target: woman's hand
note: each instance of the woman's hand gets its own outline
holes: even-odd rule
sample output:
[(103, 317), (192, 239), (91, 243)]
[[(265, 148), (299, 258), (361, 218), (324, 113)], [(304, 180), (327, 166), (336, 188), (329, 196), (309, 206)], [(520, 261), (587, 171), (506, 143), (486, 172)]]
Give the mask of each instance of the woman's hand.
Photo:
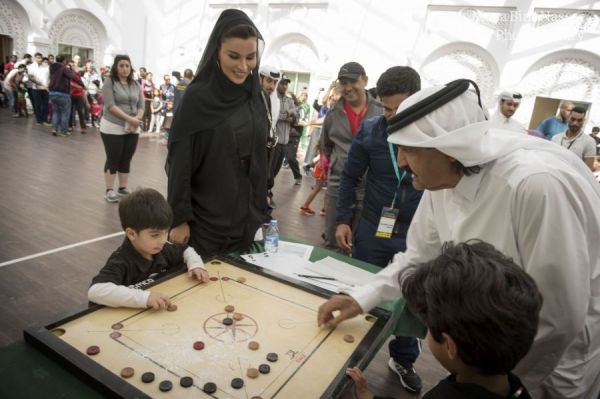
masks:
[(190, 229), (188, 223), (183, 223), (171, 229), (169, 235), (170, 241), (174, 243), (181, 244), (185, 244), (189, 241), (190, 235)]

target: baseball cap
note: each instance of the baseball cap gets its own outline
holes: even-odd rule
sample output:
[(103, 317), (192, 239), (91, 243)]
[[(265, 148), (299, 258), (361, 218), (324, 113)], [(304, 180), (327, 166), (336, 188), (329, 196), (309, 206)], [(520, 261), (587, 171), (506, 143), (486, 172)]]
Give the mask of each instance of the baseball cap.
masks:
[(281, 79), (281, 83), (282, 82), (290, 83), (292, 81), (284, 74), (283, 74)]
[(359, 63), (355, 62), (350, 62), (343, 64), (338, 73), (338, 79), (345, 78), (356, 80), (361, 76), (366, 74), (365, 70)]
[(259, 69), (259, 74), (266, 77), (270, 77), (272, 79), (277, 80), (281, 78), (281, 73), (279, 69), (270, 65), (261, 65)]

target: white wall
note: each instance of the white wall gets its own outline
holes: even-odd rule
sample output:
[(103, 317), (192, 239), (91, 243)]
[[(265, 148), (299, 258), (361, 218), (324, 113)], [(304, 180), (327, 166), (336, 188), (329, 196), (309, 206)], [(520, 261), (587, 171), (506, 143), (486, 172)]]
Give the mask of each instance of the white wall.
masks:
[[(310, 96), (334, 79), (340, 66), (347, 61), (358, 61), (365, 67), (372, 87), (383, 70), (394, 65), (411, 65), (421, 73), (424, 86), (446, 82), (456, 77), (471, 77), (481, 85), (488, 108), (494, 108), (495, 94), (502, 88), (511, 88), (523, 91), (525, 99), (515, 118), (527, 123), (536, 95), (563, 97), (595, 103), (591, 118), (593, 124), (600, 122), (600, 1), (570, 2), (555, 0), (496, 0), (472, 2), (455, 0), (434, 1), (362, 0), (320, 0), (291, 1), (245, 0), (233, 1), (183, 0), (179, 1), (159, 0), (128, 1), (124, 0), (65, 0), (58, 2), (27, 0), (3, 0), (2, 9), (13, 9), (16, 18), (22, 18), (30, 53), (40, 48), (45, 54), (54, 45), (49, 35), (58, 19), (73, 13), (81, 17), (66, 20), (80, 25), (76, 29), (91, 29), (88, 40), (103, 41), (98, 64), (108, 63), (116, 53), (129, 53), (135, 67), (146, 66), (159, 80), (162, 74), (187, 68), (195, 69), (211, 30), (221, 10), (229, 7), (242, 9), (255, 21), (266, 42), (264, 61), (282, 68), (311, 74)], [(88, 18), (89, 24), (82, 23), (80, 18)], [(0, 31), (9, 29), (0, 25)]]

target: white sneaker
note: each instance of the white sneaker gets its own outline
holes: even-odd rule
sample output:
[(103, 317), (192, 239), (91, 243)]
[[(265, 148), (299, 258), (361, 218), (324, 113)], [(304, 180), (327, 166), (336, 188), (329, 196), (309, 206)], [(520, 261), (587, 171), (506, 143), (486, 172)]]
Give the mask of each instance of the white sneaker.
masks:
[(113, 189), (109, 190), (105, 193), (104, 198), (108, 203), (114, 203), (118, 202), (120, 197), (119, 196)]

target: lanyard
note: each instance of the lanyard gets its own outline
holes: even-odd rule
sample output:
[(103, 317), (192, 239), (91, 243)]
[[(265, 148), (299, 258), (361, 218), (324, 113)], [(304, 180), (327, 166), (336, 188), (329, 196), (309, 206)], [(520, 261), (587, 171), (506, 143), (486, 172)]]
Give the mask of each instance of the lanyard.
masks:
[(390, 154), (394, 168), (394, 171), (398, 181), (397, 187), (395, 191), (394, 196), (392, 203), (391, 208), (394, 208), (395, 203), (398, 191), (403, 180), (406, 174), (406, 170), (403, 170), (402, 176), (400, 176), (399, 170), (396, 157), (394, 154), (393, 148), (391, 143), (388, 143), (388, 147), (390, 152)]

